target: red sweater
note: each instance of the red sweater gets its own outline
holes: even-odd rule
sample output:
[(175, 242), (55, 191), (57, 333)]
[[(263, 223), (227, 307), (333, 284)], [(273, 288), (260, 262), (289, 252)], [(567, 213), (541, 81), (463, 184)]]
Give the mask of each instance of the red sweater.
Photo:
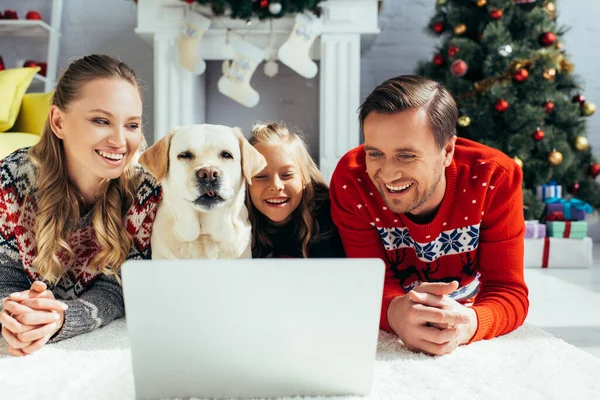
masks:
[(472, 340), (489, 339), (512, 331), (523, 323), (529, 307), (528, 290), (523, 278), (524, 258), (524, 237), (525, 227), (522, 208), (522, 171), (513, 160), (499, 151), (458, 137), (453, 162), (446, 170), (446, 191), (441, 205), (433, 221), (427, 224), (416, 224), (404, 215), (389, 211), (366, 172), (364, 145), (348, 152), (339, 162), (332, 177), (330, 190), (332, 219), (338, 228), (347, 256), (354, 258), (381, 258), (387, 264), (380, 324), (382, 329), (391, 331), (387, 318), (387, 310), (392, 298), (406, 294), (419, 282), (456, 281), (460, 283), (459, 289), (450, 296), (460, 302), (474, 301), (472, 306), (478, 317), (478, 328)]

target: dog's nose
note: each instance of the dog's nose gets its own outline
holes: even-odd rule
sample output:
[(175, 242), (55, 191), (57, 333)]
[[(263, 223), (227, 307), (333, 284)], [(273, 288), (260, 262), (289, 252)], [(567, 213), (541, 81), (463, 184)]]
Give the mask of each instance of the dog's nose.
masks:
[(220, 174), (219, 170), (215, 168), (211, 167), (204, 167), (206, 168), (202, 168), (197, 171), (197, 175), (200, 179), (204, 181), (211, 182), (215, 181), (219, 178)]

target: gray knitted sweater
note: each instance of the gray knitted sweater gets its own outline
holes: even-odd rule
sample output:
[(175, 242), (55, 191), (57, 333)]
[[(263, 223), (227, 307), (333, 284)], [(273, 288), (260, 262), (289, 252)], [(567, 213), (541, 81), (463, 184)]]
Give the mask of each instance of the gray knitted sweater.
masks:
[[(21, 149), (0, 161), (0, 300), (13, 293), (29, 289), (33, 281), (43, 279), (32, 263), (37, 254), (37, 245), (33, 230), (37, 207), (37, 172), (27, 153), (27, 149)], [(91, 212), (80, 220), (77, 228), (70, 236), (69, 244), (74, 253), (74, 262), (69, 266), (63, 265), (67, 271), (55, 286), (45, 282), (56, 298), (68, 304), (63, 327), (50, 341), (55, 342), (88, 332), (124, 316), (124, 309), (122, 287), (116, 279), (91, 270), (88, 265), (100, 249), (91, 224)], [(133, 204), (124, 217), (127, 229), (134, 241), (127, 259), (149, 259), (151, 255), (150, 241), (153, 222), (161, 195), (161, 191), (154, 178), (139, 168), (136, 173), (138, 185)]]

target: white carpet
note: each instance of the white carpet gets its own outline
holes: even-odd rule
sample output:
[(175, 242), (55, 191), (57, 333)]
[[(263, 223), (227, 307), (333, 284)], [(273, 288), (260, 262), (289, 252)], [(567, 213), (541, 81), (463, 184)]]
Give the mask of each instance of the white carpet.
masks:
[[(600, 399), (600, 359), (586, 353), (532, 326), (526, 325), (513, 333), (490, 341), (484, 341), (461, 347), (449, 355), (435, 358), (407, 351), (393, 336), (381, 331), (372, 394), (367, 399), (562, 399), (568, 398), (587, 399)], [(120, 320), (103, 329), (47, 347), (39, 352), (25, 358), (15, 358), (7, 354), (5, 342), (0, 340), (0, 399), (76, 399), (97, 400), (134, 399), (134, 391), (125, 321)]]

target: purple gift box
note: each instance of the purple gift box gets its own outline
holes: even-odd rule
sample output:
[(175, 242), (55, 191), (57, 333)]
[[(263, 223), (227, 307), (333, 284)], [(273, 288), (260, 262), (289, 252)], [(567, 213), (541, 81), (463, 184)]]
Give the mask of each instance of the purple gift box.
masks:
[(569, 206), (570, 213), (565, 212), (565, 204), (561, 203), (550, 203), (546, 205), (546, 215), (550, 215), (554, 212), (562, 212), (567, 220), (574, 221), (584, 221), (587, 214), (585, 210), (574, 207)]
[(540, 223), (536, 219), (531, 221), (526, 221), (526, 227), (525, 238), (542, 238), (546, 237), (546, 225)]

